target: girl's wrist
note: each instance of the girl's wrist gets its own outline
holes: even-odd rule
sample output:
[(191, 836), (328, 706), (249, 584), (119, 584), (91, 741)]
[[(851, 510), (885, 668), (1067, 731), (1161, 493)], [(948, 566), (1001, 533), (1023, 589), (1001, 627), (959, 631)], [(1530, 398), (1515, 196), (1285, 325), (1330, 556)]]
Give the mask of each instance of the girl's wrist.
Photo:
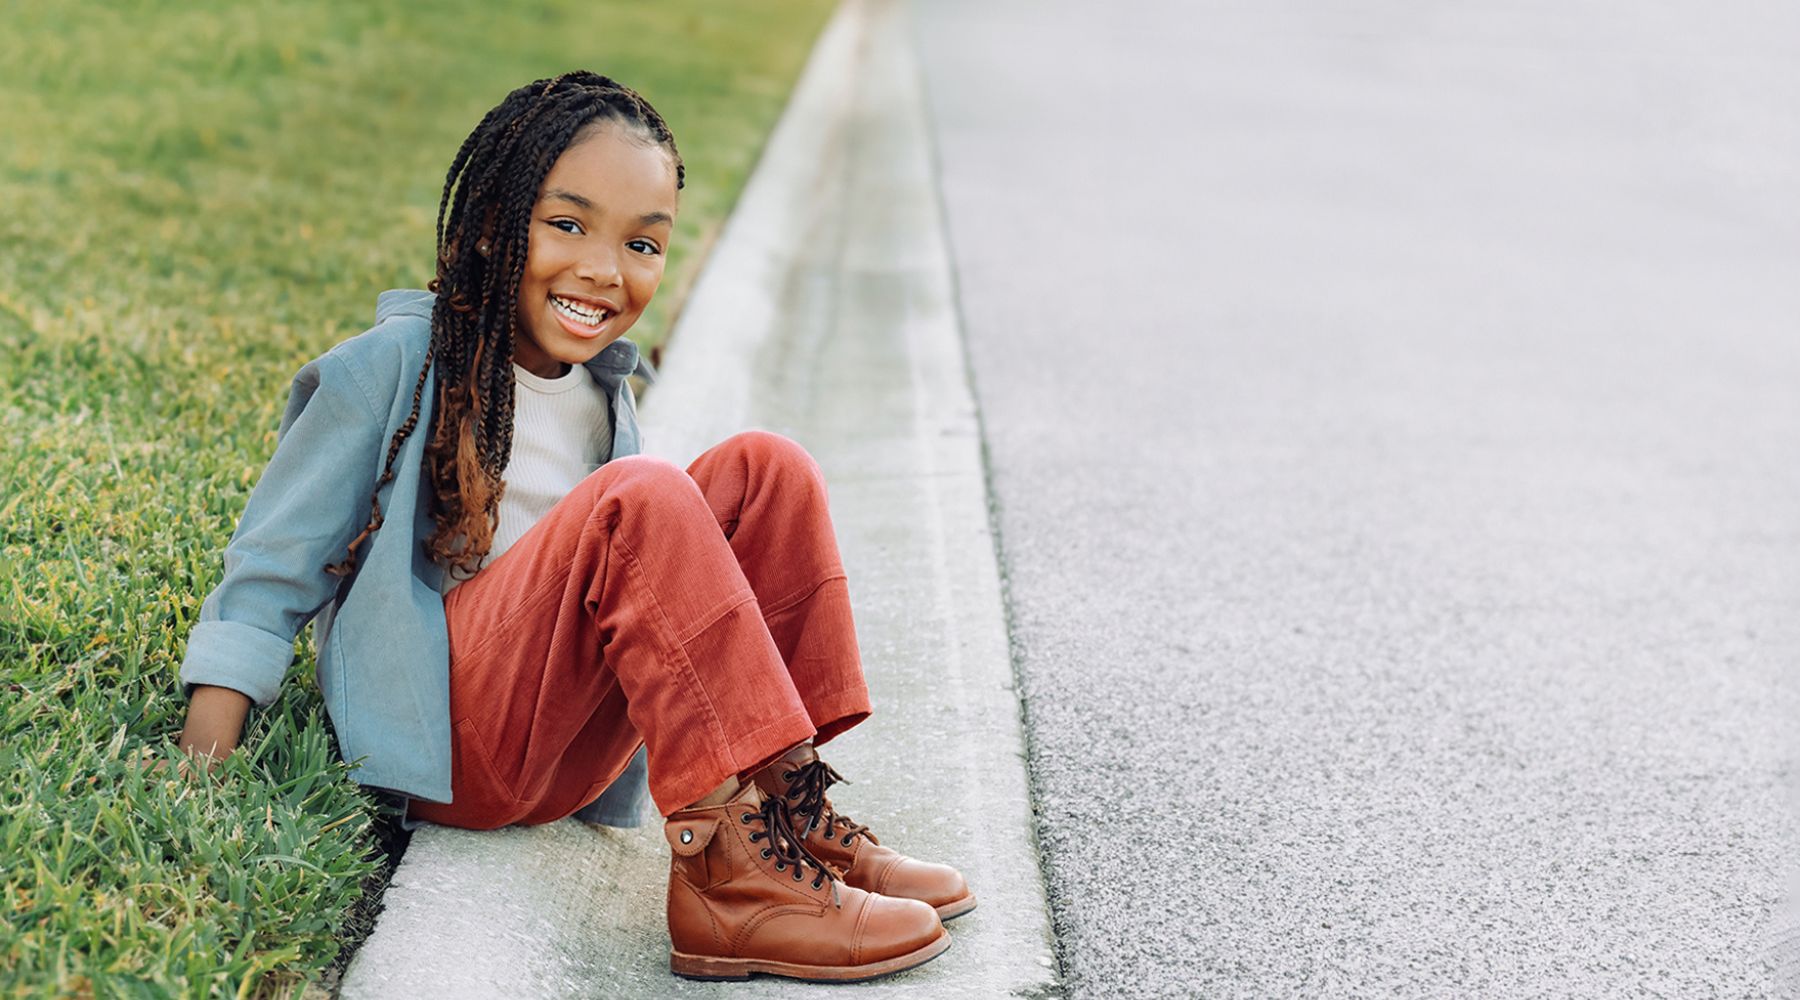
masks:
[(190, 704), (187, 720), (179, 745), (186, 752), (221, 759), (229, 755), (237, 746), (251, 702), (249, 697), (233, 689), (215, 686), (201, 685), (195, 687)]

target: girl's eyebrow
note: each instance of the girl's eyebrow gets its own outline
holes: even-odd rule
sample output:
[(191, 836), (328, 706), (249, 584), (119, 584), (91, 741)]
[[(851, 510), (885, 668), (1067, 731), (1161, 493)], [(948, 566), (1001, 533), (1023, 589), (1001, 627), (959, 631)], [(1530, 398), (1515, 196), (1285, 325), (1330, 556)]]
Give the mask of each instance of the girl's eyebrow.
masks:
[[(564, 189), (557, 188), (545, 191), (543, 197), (547, 199), (561, 199), (572, 203), (588, 211), (597, 211), (593, 202), (581, 195)], [(673, 224), (672, 216), (663, 211), (654, 211), (638, 217), (640, 226), (647, 227), (659, 224)]]
[(581, 195), (562, 189), (558, 188), (545, 191), (542, 197), (546, 200), (558, 198), (568, 201), (584, 209), (591, 211), (595, 209), (595, 205), (588, 199)]

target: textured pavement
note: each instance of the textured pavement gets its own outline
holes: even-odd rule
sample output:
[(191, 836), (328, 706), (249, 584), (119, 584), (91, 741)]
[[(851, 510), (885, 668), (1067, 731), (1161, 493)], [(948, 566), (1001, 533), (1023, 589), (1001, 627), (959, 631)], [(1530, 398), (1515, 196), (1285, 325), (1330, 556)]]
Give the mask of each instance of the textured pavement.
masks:
[(1800, 8), (1788, 2), (1457, 5), (916, 0), (913, 7), (994, 501), (1059, 951), (1073, 996), (1762, 996), (1773, 990), (1761, 936), (1795, 859), (1792, 779), (1800, 551)]
[(959, 866), (981, 903), (949, 924), (953, 947), (925, 966), (860, 986), (814, 986), (767, 978), (748, 983), (695, 983), (670, 976), (664, 903), (669, 859), (659, 820), (637, 831), (594, 830), (574, 821), (478, 833), (431, 826), (420, 829), (393, 880), (379, 924), (346, 975), (344, 1000), (605, 997), (756, 997), (810, 995), (942, 998), (1053, 995), (1056, 971), (1028, 799), (1018, 702), (1008, 650), (976, 420), (956, 319), (915, 65), (893, 0), (849, 0), (829, 25), (681, 316), (657, 384), (644, 398), (645, 451), (683, 464), (731, 433), (757, 426), (794, 437), (817, 458), (825, 474), (875, 710), (870, 719), (825, 747), (825, 757), (854, 783), (832, 790), (834, 804), (906, 853)]

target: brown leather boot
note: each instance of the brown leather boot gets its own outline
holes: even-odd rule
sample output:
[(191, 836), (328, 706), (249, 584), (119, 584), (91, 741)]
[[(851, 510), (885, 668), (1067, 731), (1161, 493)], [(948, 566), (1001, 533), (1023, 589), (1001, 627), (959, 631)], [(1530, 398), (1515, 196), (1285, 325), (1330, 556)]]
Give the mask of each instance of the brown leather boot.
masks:
[(693, 979), (744, 980), (756, 972), (818, 982), (860, 981), (911, 968), (934, 958), (951, 944), (932, 908), (912, 899), (891, 898), (844, 885), (827, 866), (807, 852), (793, 829), (785, 801), (764, 796), (753, 782), (745, 782), (742, 789), (724, 805), (684, 809), (667, 818), (665, 832), (673, 853), (667, 903), (672, 973)]
[(810, 745), (801, 745), (755, 774), (755, 781), (767, 795), (783, 798), (792, 809), (792, 820), (808, 851), (839, 871), (847, 885), (888, 896), (899, 896), (929, 903), (942, 921), (973, 911), (977, 904), (962, 875), (954, 867), (916, 860), (882, 844), (868, 828), (835, 811), (825, 793), (829, 786), (845, 779), (820, 759)]

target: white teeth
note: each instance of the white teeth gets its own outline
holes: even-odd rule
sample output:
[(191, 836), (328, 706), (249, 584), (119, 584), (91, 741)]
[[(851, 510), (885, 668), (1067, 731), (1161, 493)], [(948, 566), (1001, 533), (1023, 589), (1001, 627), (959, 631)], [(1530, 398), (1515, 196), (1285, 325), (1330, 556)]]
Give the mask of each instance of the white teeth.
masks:
[(553, 295), (552, 302), (560, 310), (581, 322), (591, 326), (596, 326), (605, 320), (609, 314), (605, 309), (590, 309)]

